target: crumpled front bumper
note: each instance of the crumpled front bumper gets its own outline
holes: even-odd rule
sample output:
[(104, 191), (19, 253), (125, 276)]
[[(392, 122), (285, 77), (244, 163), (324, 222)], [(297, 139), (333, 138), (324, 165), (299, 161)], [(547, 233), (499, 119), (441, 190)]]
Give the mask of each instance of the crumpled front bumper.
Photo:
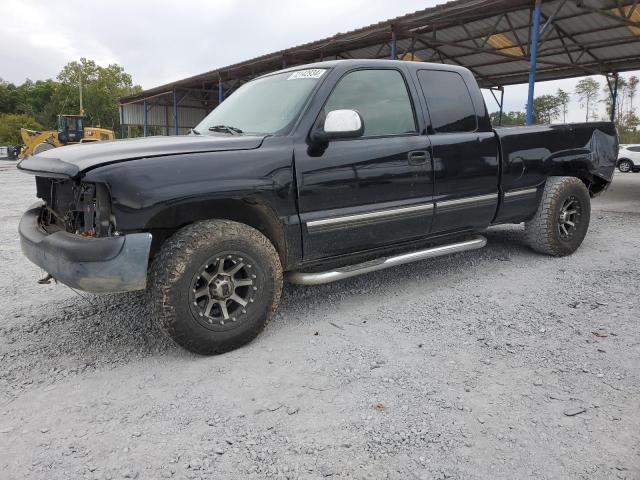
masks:
[(26, 211), (19, 224), (19, 231), (22, 251), (29, 260), (50, 274), (53, 278), (73, 288), (89, 292), (102, 293), (141, 290), (146, 288), (148, 263), (152, 237), (150, 233), (137, 233), (111, 237), (99, 238), (85, 237), (61, 231), (46, 233), (39, 224), (39, 220), (42, 204), (34, 204)]

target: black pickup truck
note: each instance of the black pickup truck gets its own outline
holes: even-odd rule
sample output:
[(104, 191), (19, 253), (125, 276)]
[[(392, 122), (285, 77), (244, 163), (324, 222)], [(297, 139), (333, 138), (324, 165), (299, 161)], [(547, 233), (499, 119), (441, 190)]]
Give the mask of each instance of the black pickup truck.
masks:
[(38, 197), (43, 200), (26, 211), (19, 226), (23, 254), (57, 280), (76, 289), (94, 292), (116, 292), (147, 289), (158, 320), (179, 344), (197, 353), (212, 354), (230, 350), (254, 339), (277, 309), (284, 279), (298, 284), (319, 284), (430, 257), (482, 247), (487, 241), (476, 233), (491, 225), (525, 222), (526, 237), (534, 250), (556, 256), (572, 254), (584, 240), (590, 219), (590, 198), (608, 187), (616, 164), (618, 144), (615, 126), (609, 122), (492, 129), (480, 89), (469, 70), (448, 65), (384, 60), (343, 60), (300, 66), (265, 75), (242, 86), (185, 136), (133, 139), (57, 148), (23, 160), (18, 168), (35, 176)]

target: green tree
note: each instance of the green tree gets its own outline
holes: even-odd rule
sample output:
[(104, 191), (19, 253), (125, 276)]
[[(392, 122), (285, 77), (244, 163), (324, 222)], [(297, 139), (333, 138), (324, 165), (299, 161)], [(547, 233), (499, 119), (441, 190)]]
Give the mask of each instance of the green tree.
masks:
[(16, 85), (5, 81), (0, 78), (0, 113), (14, 113), (16, 110), (17, 101), (18, 97), (18, 91)]
[(619, 132), (619, 140), (621, 144), (640, 144), (640, 131), (635, 131), (623, 132)]
[(631, 76), (627, 83), (628, 87), (629, 107), (629, 111), (632, 112), (634, 111), (634, 106), (633, 102), (637, 93), (637, 88), (640, 81), (637, 76)]
[[(627, 99), (628, 91), (627, 83), (624, 78), (620, 77), (618, 80), (618, 84), (615, 107), (615, 122), (619, 123), (622, 118), (625, 114), (625, 104)], [(614, 82), (605, 82), (605, 83), (602, 89), (602, 98), (601, 102), (605, 104), (606, 118), (607, 120), (611, 118), (612, 104), (613, 106), (612, 91)]]
[(538, 124), (548, 124), (560, 116), (561, 110), (561, 104), (559, 98), (554, 95), (547, 94), (534, 98), (533, 111), (534, 122)]
[[(636, 113), (634, 107), (634, 101), (636, 94), (639, 81), (637, 77), (633, 76), (626, 80), (623, 78), (619, 78), (615, 108), (615, 116), (614, 121), (618, 131), (621, 143), (637, 143), (640, 139), (640, 132), (637, 130), (640, 125), (640, 119)], [(606, 105), (607, 119), (611, 117), (611, 110), (613, 105), (611, 92), (606, 84), (603, 90), (603, 98), (601, 101)]]
[[(512, 111), (510, 112), (503, 112), (502, 117), (502, 126), (521, 126), (525, 124), (526, 116), (524, 112), (518, 111)], [(492, 125), (497, 126), (499, 125), (499, 121), (500, 113), (496, 111), (491, 113), (490, 117)]]
[(133, 85), (132, 78), (121, 66), (114, 64), (103, 67), (98, 65), (92, 60), (82, 58), (77, 62), (71, 62), (64, 66), (57, 78), (60, 83), (59, 87), (52, 101), (60, 109), (59, 113), (74, 113), (80, 111), (79, 97), (80, 81), (82, 81), (84, 113), (92, 125), (117, 130), (119, 126), (119, 119), (118, 98), (141, 91), (141, 87)]
[(26, 114), (0, 113), (0, 145), (18, 145), (23, 144), (20, 135), (20, 129), (25, 128), (37, 130), (42, 130), (42, 126), (36, 121), (36, 119)]
[(25, 114), (33, 118), (46, 129), (55, 129), (58, 114), (75, 114), (80, 112), (79, 97), (80, 78), (82, 78), (84, 111), (88, 118), (87, 125), (100, 126), (119, 132), (119, 119), (118, 98), (141, 91), (141, 87), (133, 85), (132, 78), (121, 66), (114, 64), (103, 67), (88, 59), (82, 58), (78, 61), (69, 63), (63, 67), (56, 80), (43, 80), (33, 81), (28, 79), (22, 84), (18, 86), (0, 79), (0, 113)]
[(640, 126), (640, 118), (636, 112), (634, 102), (640, 81), (637, 76), (632, 76), (627, 80), (628, 111), (624, 119), (623, 125), (619, 125), (620, 137), (620, 143), (640, 143), (640, 132), (638, 129)]
[(571, 98), (569, 93), (561, 89), (557, 89), (556, 96), (560, 105), (561, 113), (562, 113), (563, 123), (566, 123), (566, 116), (568, 112), (568, 106)]
[(580, 101), (581, 103), (581, 107), (586, 109), (585, 121), (587, 121), (594, 116), (594, 104), (597, 99), (600, 87), (600, 83), (590, 78), (585, 78), (578, 82), (575, 88), (575, 93)]
[(39, 80), (35, 82), (28, 79), (16, 89), (16, 101), (14, 111), (16, 113), (21, 113), (29, 115), (35, 118), (41, 124), (48, 128), (52, 128), (55, 124), (56, 114), (48, 111), (50, 104), (55, 93), (58, 88), (58, 83), (52, 80)]

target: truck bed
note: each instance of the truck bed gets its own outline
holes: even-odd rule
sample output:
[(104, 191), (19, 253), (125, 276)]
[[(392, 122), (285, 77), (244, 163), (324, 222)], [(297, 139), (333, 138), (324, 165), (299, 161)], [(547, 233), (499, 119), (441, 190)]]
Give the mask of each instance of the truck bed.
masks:
[(501, 186), (504, 191), (541, 184), (549, 175), (567, 175), (573, 172), (581, 171), (590, 183), (588, 187), (592, 195), (599, 193), (611, 182), (617, 159), (618, 144), (615, 125), (611, 122), (555, 124), (542, 126), (496, 128), (495, 132), (498, 138), (501, 152)]

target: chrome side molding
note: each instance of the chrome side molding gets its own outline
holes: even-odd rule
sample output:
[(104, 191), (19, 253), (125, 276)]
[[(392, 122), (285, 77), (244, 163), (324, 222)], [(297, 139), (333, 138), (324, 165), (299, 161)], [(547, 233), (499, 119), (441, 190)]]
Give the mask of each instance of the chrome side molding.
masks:
[(505, 192), (504, 195), (505, 198), (510, 198), (514, 197), (523, 196), (535, 195), (537, 192), (537, 187), (533, 187), (533, 188), (522, 189), (518, 190), (513, 190)]
[(417, 261), (480, 248), (484, 247), (487, 242), (486, 238), (480, 235), (476, 235), (470, 239), (463, 241), (416, 251), (395, 256), (386, 257), (363, 263), (344, 267), (329, 271), (308, 273), (302, 272), (287, 272), (286, 279), (291, 283), (305, 285), (316, 285), (333, 282), (351, 277), (384, 269), (395, 266)]
[(495, 193), (468, 197), (464, 197), (451, 200), (437, 201), (436, 204), (436, 209), (445, 209), (462, 207), (463, 208), (471, 205), (476, 206), (492, 205), (498, 201), (499, 193)]
[(360, 214), (355, 214), (338, 217), (333, 217), (309, 221), (306, 223), (309, 233), (314, 232), (339, 228), (351, 227), (351, 226), (389, 220), (396, 218), (412, 216), (432, 211), (434, 207), (432, 202), (404, 207), (395, 208), (372, 211)]

